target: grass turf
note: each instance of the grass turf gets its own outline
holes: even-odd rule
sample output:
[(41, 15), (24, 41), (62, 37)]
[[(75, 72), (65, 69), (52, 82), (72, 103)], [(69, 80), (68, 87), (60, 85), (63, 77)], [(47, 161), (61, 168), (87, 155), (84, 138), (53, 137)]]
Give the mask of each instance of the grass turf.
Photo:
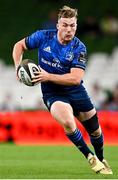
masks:
[(87, 162), (87, 161), (81, 153), (79, 153), (77, 149), (73, 146), (19, 146), (12, 144), (0, 144), (0, 178), (3, 179), (118, 179), (118, 146), (105, 146), (105, 155), (107, 159), (112, 167), (114, 174), (112, 175), (105, 175), (95, 174), (90, 168)]

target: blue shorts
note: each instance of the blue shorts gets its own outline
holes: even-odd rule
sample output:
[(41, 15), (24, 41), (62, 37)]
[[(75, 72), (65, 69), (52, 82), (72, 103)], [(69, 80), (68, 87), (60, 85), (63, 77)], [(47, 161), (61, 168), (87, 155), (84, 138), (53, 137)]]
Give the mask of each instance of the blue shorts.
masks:
[(65, 94), (59, 93), (61, 94), (52, 93), (44, 96), (43, 99), (45, 104), (50, 111), (50, 109), (52, 104), (57, 101), (60, 101), (70, 104), (73, 110), (75, 116), (79, 115), (79, 112), (87, 112), (93, 109), (94, 107), (90, 99), (90, 98), (87, 93), (85, 89), (84, 91), (76, 92)]

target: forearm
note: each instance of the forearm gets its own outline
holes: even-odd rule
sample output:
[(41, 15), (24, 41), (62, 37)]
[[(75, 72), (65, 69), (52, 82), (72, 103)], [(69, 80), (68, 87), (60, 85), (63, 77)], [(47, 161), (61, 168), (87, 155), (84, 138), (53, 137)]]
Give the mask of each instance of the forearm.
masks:
[(23, 54), (23, 52), (21, 48), (17, 48), (19, 47), (15, 45), (13, 51), (13, 58), (15, 66), (16, 67), (19, 65), (22, 60)]
[(70, 86), (73, 85), (79, 85), (81, 81), (81, 79), (76, 77), (77, 76), (74, 76), (70, 73), (62, 75), (49, 74), (49, 81), (50, 81), (57, 84)]
[(17, 42), (14, 46), (13, 51), (13, 58), (16, 69), (22, 60), (23, 56), (23, 54), (26, 48), (25, 47), (22, 41)]
[(48, 73), (48, 72), (41, 68), (41, 71), (35, 72), (35, 77), (33, 78), (33, 82), (52, 82), (56, 84), (69, 86), (78, 85), (80, 84), (82, 79), (83, 79), (84, 74), (84, 70), (80, 68), (71, 68), (70, 72), (65, 74), (59, 75), (61, 74), (56, 74)]

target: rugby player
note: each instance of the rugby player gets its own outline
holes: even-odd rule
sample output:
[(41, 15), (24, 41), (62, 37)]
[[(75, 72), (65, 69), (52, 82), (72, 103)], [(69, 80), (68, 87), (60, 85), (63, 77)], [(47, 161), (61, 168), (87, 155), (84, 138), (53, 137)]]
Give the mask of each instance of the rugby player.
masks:
[[(14, 45), (13, 52), (13, 57), (15, 65), (16, 70), (23, 58), (23, 53), (27, 50), (38, 49), (38, 63), (42, 70), (36, 73), (33, 82), (41, 81), (41, 85), (43, 96), (44, 102), (54, 118), (63, 126), (66, 135), (75, 145), (85, 157), (88, 161), (91, 167), (91, 169), (97, 173), (104, 174), (113, 174), (113, 173), (108, 163), (104, 158), (103, 151), (103, 135), (98, 119), (97, 113), (85, 88), (83, 85), (83, 77), (85, 72), (86, 64), (86, 54), (87, 54), (85, 45), (75, 35), (77, 27), (77, 17), (78, 15), (77, 10), (67, 6), (63, 6), (59, 11), (58, 16), (57, 29), (51, 30), (38, 30), (32, 34), (25, 38), (19, 41)], [(82, 124), (86, 130), (89, 135), (92, 146), (93, 145), (95, 151), (95, 155), (89, 148), (84, 140), (82, 135), (76, 124), (74, 116), (82, 123)]]

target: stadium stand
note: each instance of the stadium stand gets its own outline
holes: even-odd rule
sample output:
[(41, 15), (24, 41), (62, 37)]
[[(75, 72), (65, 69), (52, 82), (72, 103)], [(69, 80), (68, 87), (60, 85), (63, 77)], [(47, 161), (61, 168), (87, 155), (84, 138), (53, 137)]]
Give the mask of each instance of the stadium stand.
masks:
[(116, 85), (118, 82), (118, 78), (117, 74), (118, 70), (118, 48), (116, 47), (113, 51), (113, 53), (109, 56), (108, 54), (104, 53), (96, 53), (92, 54), (89, 58), (87, 70), (86, 69), (85, 81), (88, 86), (88, 88), (92, 88), (91, 87), (94, 82), (98, 82), (101, 87), (103, 88), (112, 90)]

